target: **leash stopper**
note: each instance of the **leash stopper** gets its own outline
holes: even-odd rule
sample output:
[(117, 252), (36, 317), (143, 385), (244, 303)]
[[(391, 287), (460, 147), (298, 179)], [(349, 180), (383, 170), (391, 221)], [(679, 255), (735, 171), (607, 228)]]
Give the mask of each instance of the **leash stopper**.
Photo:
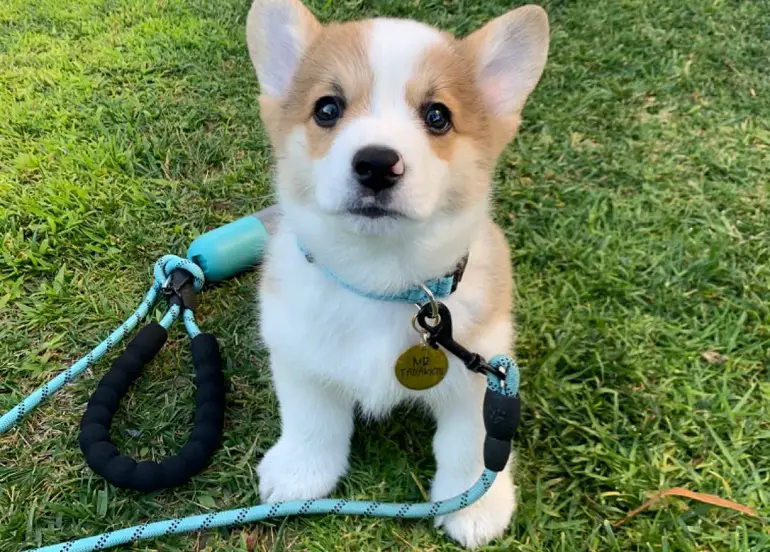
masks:
[(497, 472), (502, 471), (507, 463), (511, 450), (511, 442), (519, 424), (521, 413), (520, 395), (510, 396), (488, 388), (485, 395), (483, 410), (483, 418), (486, 431), (484, 446), (484, 464), (487, 469)]
[(188, 309), (194, 311), (196, 307), (196, 297), (194, 285), (194, 278), (192, 274), (183, 268), (176, 268), (171, 273), (161, 289), (163, 293), (167, 298), (170, 306), (177, 305), (184, 309)]

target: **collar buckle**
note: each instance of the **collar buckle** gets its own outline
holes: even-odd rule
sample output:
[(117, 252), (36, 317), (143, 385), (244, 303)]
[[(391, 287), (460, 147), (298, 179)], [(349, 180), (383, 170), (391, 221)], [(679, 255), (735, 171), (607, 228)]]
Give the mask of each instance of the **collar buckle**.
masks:
[(457, 266), (450, 276), (453, 278), (451, 289), (450, 293), (454, 293), (457, 289), (463, 277), (465, 270), (467, 266), (469, 255), (466, 255), (459, 261)]

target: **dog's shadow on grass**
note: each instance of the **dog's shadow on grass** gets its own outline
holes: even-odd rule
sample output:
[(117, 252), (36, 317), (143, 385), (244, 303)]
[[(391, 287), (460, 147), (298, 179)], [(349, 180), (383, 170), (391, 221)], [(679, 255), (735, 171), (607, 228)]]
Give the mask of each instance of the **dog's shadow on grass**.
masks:
[(351, 443), (350, 470), (338, 487), (337, 492), (340, 496), (351, 496), (393, 501), (418, 501), (429, 500), (428, 491), (435, 467), (431, 444), (435, 428), (435, 423), (426, 409), (415, 406), (401, 405), (384, 418), (373, 420), (357, 415), (354, 435)]

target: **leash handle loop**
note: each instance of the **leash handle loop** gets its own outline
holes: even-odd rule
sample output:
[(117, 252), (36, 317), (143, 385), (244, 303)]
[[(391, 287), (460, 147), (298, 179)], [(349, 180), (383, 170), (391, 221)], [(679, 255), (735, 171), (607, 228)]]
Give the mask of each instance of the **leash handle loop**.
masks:
[(110, 371), (103, 377), (91, 398), (82, 419), (79, 445), (91, 469), (114, 486), (144, 492), (150, 492), (183, 484), (206, 467), (221, 443), (224, 421), (225, 393), (220, 352), (216, 339), (210, 334), (201, 333), (191, 340), (191, 349), (195, 368), (196, 410), (193, 430), (188, 441), (177, 454), (160, 462), (150, 461), (138, 462), (120, 453), (110, 437), (110, 427), (121, 400), (142, 372), (143, 367), (157, 355), (167, 340), (167, 329), (153, 321), (143, 328), (128, 345), (123, 354), (114, 361)]

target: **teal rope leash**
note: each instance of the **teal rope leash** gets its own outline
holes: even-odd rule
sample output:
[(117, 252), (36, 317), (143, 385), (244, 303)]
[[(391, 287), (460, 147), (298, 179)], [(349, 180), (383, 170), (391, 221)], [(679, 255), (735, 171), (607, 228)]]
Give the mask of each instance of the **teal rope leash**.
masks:
[(90, 552), (136, 541), (220, 527), (249, 523), (267, 519), (298, 515), (336, 514), (343, 515), (359, 515), (402, 519), (425, 518), (448, 514), (467, 507), (483, 496), (495, 480), (496, 473), (490, 470), (484, 470), (479, 479), (468, 491), (445, 501), (421, 503), (383, 503), (364, 501), (349, 501), (342, 499), (324, 499), (273, 503), (206, 514), (172, 519), (140, 525), (91, 537), (36, 549), (35, 552)]
[[(511, 420), (510, 412), (505, 412), (494, 402), (508, 399), (508, 408), (518, 408), (519, 370), (512, 358), (503, 355), (492, 358), (489, 363), (492, 368), (505, 373), (504, 381), (491, 374), (487, 375), (487, 394), (484, 408), (488, 434), (485, 446), (485, 465), (498, 464), (496, 469), (485, 468), (474, 485), (458, 496), (442, 501), (418, 503), (383, 503), (372, 501), (351, 501), (343, 499), (324, 499), (302, 500), (262, 504), (249, 507), (147, 523), (90, 537), (36, 549), (32, 552), (88, 552), (104, 549), (131, 542), (220, 527), (246, 524), (267, 519), (299, 515), (317, 515), (321, 514), (352, 515), (401, 519), (430, 518), (448, 514), (465, 508), (477, 501), (489, 490), (496, 478), (496, 472), (502, 470), (507, 462), (513, 430), (501, 440), (491, 436), (501, 429), (489, 426), (502, 419)], [(503, 457), (491, 460), (487, 456), (490, 441), (504, 441), (506, 449)]]
[[(69, 368), (40, 387), (0, 418), (0, 435), (17, 425), (33, 410), (66, 385), (73, 381), (126, 338), (146, 316), (156, 303), (169, 276), (176, 269), (186, 270), (193, 276), (195, 292), (201, 290), (205, 282), (203, 271), (190, 260), (167, 254), (156, 262), (154, 268), (155, 281), (138, 308), (129, 318), (103, 341)], [(180, 307), (171, 307), (159, 324), (167, 329), (176, 321), (180, 311)], [(193, 319), (188, 322), (188, 312), (192, 315), (192, 311), (185, 311), (185, 324), (192, 338), (195, 332), (201, 333)]]

